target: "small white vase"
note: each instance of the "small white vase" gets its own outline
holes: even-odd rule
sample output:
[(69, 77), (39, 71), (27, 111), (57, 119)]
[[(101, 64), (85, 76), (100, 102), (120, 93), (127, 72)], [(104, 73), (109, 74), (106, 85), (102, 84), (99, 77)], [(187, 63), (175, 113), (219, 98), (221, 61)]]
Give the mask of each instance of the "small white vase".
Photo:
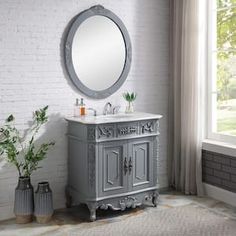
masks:
[(126, 107), (125, 113), (133, 113), (134, 111), (133, 102), (128, 102), (128, 105)]

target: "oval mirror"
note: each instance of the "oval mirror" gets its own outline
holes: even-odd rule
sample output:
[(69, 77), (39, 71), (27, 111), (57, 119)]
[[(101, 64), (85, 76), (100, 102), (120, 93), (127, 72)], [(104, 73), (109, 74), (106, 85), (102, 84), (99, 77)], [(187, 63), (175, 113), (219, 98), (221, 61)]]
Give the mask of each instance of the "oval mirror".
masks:
[(103, 98), (107, 97), (119, 89), (127, 77), (130, 68), (131, 60), (131, 44), (127, 29), (119, 18), (115, 14), (101, 6), (98, 5), (80, 13), (75, 19), (71, 25), (66, 39), (65, 50), (65, 62), (68, 73), (75, 86), (83, 93), (92, 98)]

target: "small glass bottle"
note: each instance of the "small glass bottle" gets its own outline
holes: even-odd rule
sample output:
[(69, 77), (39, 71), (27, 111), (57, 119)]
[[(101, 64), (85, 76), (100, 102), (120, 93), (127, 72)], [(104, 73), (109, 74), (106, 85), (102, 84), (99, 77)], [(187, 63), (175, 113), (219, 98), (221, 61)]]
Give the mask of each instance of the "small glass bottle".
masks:
[(85, 99), (81, 98), (80, 107), (80, 115), (83, 116), (86, 114), (86, 108), (85, 107), (84, 100)]
[(74, 106), (74, 117), (79, 117), (80, 113), (79, 99), (77, 98), (76, 97), (76, 102)]

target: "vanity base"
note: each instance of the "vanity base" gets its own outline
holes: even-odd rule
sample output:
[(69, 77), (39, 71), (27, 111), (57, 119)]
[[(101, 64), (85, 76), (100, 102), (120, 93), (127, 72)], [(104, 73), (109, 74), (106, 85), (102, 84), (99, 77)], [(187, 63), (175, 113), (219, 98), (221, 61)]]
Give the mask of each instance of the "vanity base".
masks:
[[(96, 220), (96, 210), (99, 209), (106, 210), (110, 208), (110, 209), (115, 210), (119, 210), (123, 211), (127, 208), (135, 208), (139, 206), (144, 205), (147, 201), (152, 202), (153, 206), (156, 207), (158, 203), (159, 194), (157, 190), (148, 190), (150, 191), (139, 192), (141, 193), (131, 194), (126, 196), (116, 197), (112, 197), (107, 199), (96, 201), (84, 201), (78, 202), (75, 204), (81, 203), (85, 203), (87, 206), (90, 212), (90, 220), (91, 222)], [(68, 202), (66, 204), (67, 207), (71, 207), (71, 206), (73, 198), (67, 191), (67, 195), (66, 197)]]
[(148, 200), (156, 207), (158, 202), (157, 181), (157, 160), (159, 153), (159, 119), (162, 117), (158, 115), (151, 115), (147, 113), (134, 113), (130, 118), (126, 115), (122, 115), (123, 119), (118, 116), (115, 118), (86, 118), (87, 120), (69, 120), (68, 131), (68, 147), (69, 151), (68, 168), (68, 184), (66, 197), (67, 199), (67, 207), (83, 203), (88, 206), (90, 213), (90, 221), (96, 221), (96, 209), (103, 209), (124, 210), (127, 208), (134, 208), (143, 204)]

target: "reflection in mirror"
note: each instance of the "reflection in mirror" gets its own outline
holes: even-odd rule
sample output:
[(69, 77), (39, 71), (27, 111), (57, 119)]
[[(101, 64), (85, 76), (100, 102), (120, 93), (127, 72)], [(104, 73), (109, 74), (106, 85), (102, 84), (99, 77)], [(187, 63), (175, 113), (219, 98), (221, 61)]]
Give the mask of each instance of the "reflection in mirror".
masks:
[(113, 21), (106, 17), (98, 15), (99, 16), (94, 16), (87, 19), (82, 23), (76, 32), (73, 40), (72, 47), (72, 62), (74, 66), (75, 71), (78, 77), (83, 84), (89, 88), (93, 90), (104, 90), (110, 87), (117, 81), (121, 74), (124, 67), (125, 61), (126, 52), (125, 45), (121, 31)]

